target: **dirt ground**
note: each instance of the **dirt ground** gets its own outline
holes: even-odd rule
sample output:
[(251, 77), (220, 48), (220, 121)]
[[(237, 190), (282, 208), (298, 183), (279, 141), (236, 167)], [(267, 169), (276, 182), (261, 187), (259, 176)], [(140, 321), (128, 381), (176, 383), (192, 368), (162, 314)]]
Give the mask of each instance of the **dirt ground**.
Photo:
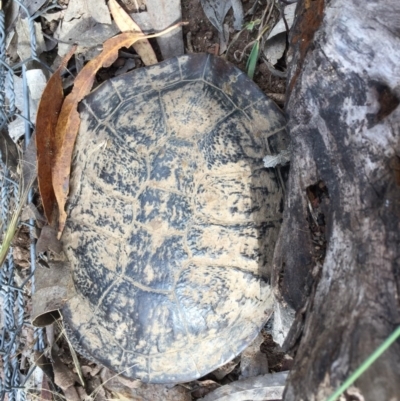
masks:
[[(213, 26), (206, 16), (199, 0), (182, 0), (182, 17), (183, 21), (189, 21), (188, 25), (183, 27), (185, 47), (187, 52), (209, 52), (215, 54), (218, 49), (219, 38), (217, 29)], [(231, 47), (228, 40), (228, 52), (222, 56), (242, 70), (246, 72), (246, 61), (250, 53), (251, 47), (246, 47), (257, 37), (256, 32), (252, 32), (245, 30), (234, 43)], [(261, 89), (267, 94), (285, 94), (286, 84), (285, 79), (272, 75), (263, 61), (259, 61), (254, 77), (254, 80)], [(262, 12), (269, 3), (265, 1), (260, 1), (254, 15), (245, 17), (245, 21), (256, 20), (261, 17)], [(232, 27), (233, 23), (233, 12), (231, 8), (225, 20), (230, 27), (230, 41), (236, 32)], [(247, 0), (243, 2), (244, 13), (246, 14), (255, 2)], [(279, 17), (279, 13), (275, 11), (275, 18)]]

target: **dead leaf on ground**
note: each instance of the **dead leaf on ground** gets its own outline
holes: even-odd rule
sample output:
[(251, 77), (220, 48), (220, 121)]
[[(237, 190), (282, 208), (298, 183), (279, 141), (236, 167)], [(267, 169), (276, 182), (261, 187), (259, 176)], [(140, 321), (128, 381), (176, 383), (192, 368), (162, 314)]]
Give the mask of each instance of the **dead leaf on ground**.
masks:
[(240, 0), (201, 0), (201, 4), (206, 15), (209, 20), (219, 33), (219, 43), (220, 49), (219, 54), (222, 54), (227, 48), (229, 40), (229, 26), (223, 22), (227, 14), (231, 7), (233, 7), (234, 13), (234, 28), (239, 31), (242, 27), (244, 17), (242, 4)]
[(48, 380), (46, 376), (44, 374), (43, 377), (41, 389), (41, 398), (39, 398), (43, 401), (52, 401), (53, 399), (52, 391), (50, 389)]
[[(32, 56), (31, 40), (31, 36), (30, 25), (28, 19), (19, 17), (17, 21), (16, 28), (17, 33), (18, 37), (18, 43), (17, 52), (21, 60), (26, 60)], [(34, 28), (34, 33), (36, 40), (36, 50), (37, 56), (46, 51), (46, 47), (42, 31), (41, 24), (38, 22), (33, 22)]]
[(147, 36), (137, 33), (125, 32), (104, 42), (103, 49), (99, 56), (87, 63), (76, 78), (74, 86), (71, 93), (66, 97), (62, 106), (56, 129), (54, 162), (52, 170), (52, 180), (55, 196), (57, 200), (59, 212), (59, 238), (63, 230), (67, 216), (65, 210), (65, 206), (69, 190), (69, 183), (72, 154), (80, 123), (80, 119), (77, 107), (79, 103), (91, 90), (97, 71), (101, 68), (106, 68), (112, 65), (118, 56), (118, 50), (123, 47), (129, 47), (139, 40), (160, 36), (182, 25), (183, 24), (179, 23), (159, 33)]
[(44, 327), (57, 321), (60, 317), (59, 311), (64, 306), (67, 299), (68, 287), (69, 281), (70, 267), (68, 262), (51, 262), (51, 267), (49, 268), (38, 265), (35, 271), (36, 288), (34, 293), (32, 296), (32, 304), (31, 321), (34, 327)]
[(52, 176), (51, 169), (54, 152), (54, 140), (58, 117), (60, 112), (64, 97), (62, 85), (61, 72), (66, 66), (75, 51), (76, 46), (74, 46), (65, 57), (61, 64), (49, 80), (43, 92), (39, 105), (36, 123), (36, 139), (38, 166), (38, 183), (45, 215), (50, 225), (52, 223), (54, 210), (56, 203), (54, 192), (52, 185)]
[(68, 7), (69, 8), (72, 2), (77, 7), (73, 10), (69, 10), (76, 16), (77, 14), (80, 15), (87, 11), (93, 19), (99, 23), (104, 24), (111, 24), (111, 18), (108, 12), (105, 0), (80, 0), (78, 1), (74, 0), (70, 0)]
[(85, 390), (80, 387), (78, 387), (81, 391), (82, 389), (82, 395), (77, 389), (77, 387), (73, 386), (72, 386), (64, 390), (63, 390), (65, 398), (63, 399), (70, 401), (79, 401), (86, 400), (87, 398), (87, 396), (84, 391)]
[(261, 375), (264, 375), (268, 373), (268, 361), (266, 355), (260, 351), (260, 347), (264, 340), (264, 338), (261, 333), (260, 333), (252, 343), (242, 352), (241, 357), (241, 364), (240, 368), (241, 372), (240, 379), (253, 377)]
[(54, 381), (56, 385), (57, 385), (64, 391), (68, 389), (73, 386), (74, 386), (75, 382), (79, 382), (77, 375), (64, 364), (53, 347), (51, 351), (51, 358), (53, 362), (54, 376)]
[[(13, 74), (13, 91), (10, 85), (6, 85), (5, 91), (6, 97), (9, 102), (12, 97), (15, 101), (15, 106), (21, 113), (24, 109), (24, 87), (23, 78)], [(10, 137), (16, 142), (20, 137), (24, 136), (25, 132), (25, 120), (22, 118), (17, 118), (8, 124), (8, 128)], [(33, 121), (36, 118), (38, 105), (30, 96), (29, 99), (29, 105), (30, 117)]]
[(44, 353), (40, 351), (34, 351), (33, 356), (35, 365), (40, 368), (43, 372), (45, 376), (46, 376), (50, 379), (49, 380), (53, 381), (54, 377), (54, 372), (53, 367), (50, 361)]
[(196, 383), (197, 385), (194, 390), (191, 391), (192, 396), (196, 398), (196, 399), (201, 398), (220, 387), (222, 386), (218, 383), (212, 380), (202, 380), (204, 381), (199, 381)]
[(240, 359), (241, 358), (237, 357), (216, 369), (211, 373), (215, 376), (216, 380), (221, 380), (235, 369), (240, 362)]
[(5, 166), (16, 176), (17, 172), (17, 169), (19, 161), (19, 155), (18, 148), (14, 141), (10, 137), (5, 126), (3, 126), (0, 131), (0, 152), (2, 161)]
[[(107, 395), (106, 391), (104, 388), (102, 384), (99, 376), (95, 376), (87, 379), (87, 393), (91, 395), (89, 399), (91, 399), (95, 401), (107, 401), (111, 399), (107, 397)], [(94, 398), (91, 394), (95, 394)]]
[(231, 7), (233, 8), (234, 16), (234, 28), (238, 30), (242, 29), (243, 21), (244, 17), (243, 8), (242, 4), (240, 0), (201, 0), (201, 4), (203, 8), (204, 12), (209, 20), (219, 32), (221, 41), (225, 44), (228, 40), (224, 31), (224, 21), (227, 14)]
[(131, 58), (126, 60), (123, 66), (119, 67), (117, 71), (115, 72), (115, 76), (121, 75), (135, 68), (136, 64), (135, 59), (134, 59)]
[[(101, 372), (101, 380), (105, 389), (112, 393), (112, 399), (122, 400), (149, 401), (154, 401), (158, 400), (167, 401), (191, 401), (190, 391), (181, 386), (175, 386), (170, 389), (170, 386), (158, 384), (150, 384), (144, 383), (139, 380), (132, 381), (132, 386), (125, 386), (120, 379), (120, 377), (109, 370), (105, 368)], [(95, 396), (97, 392), (94, 392), (90, 395)]]
[[(30, 16), (34, 15), (44, 4), (47, 1), (45, 0), (22, 0), (21, 3), (27, 8), (29, 15)], [(27, 16), (24, 9), (21, 9), (21, 14), (24, 18), (27, 17)]]
[[(117, 25), (122, 32), (138, 32), (143, 34), (140, 27), (136, 23), (115, 0), (109, 0), (108, 6), (113, 17)], [(133, 44), (133, 47), (138, 54), (141, 58), (143, 62), (146, 66), (154, 64), (158, 62), (154, 51), (148, 39), (140, 40)]]
[[(22, 185), (20, 189), (20, 193), (27, 193), (29, 189), (35, 180), (37, 176), (37, 163), (36, 138), (36, 134), (33, 134), (23, 154), (22, 159)], [(21, 203), (21, 212), (23, 207)], [(22, 202), (22, 199), (19, 201)]]
[(118, 28), (111, 20), (110, 14), (104, 0), (69, 0), (68, 7), (65, 11), (63, 19), (59, 24), (54, 34), (55, 39), (59, 40), (58, 47), (58, 53), (62, 58), (67, 52), (71, 44), (78, 44), (77, 53), (83, 54), (86, 60), (92, 58), (100, 53), (98, 49), (104, 41), (118, 33)]
[(124, 394), (130, 392), (130, 390), (138, 388), (142, 386), (142, 382), (139, 380), (132, 380), (126, 379), (119, 375), (116, 375), (115, 373), (104, 367), (100, 370), (100, 377), (104, 387), (109, 391), (116, 393)]
[(20, 230), (15, 237), (13, 241), (13, 245), (12, 249), (14, 261), (17, 266), (22, 269), (29, 269), (31, 265), (30, 262), (30, 251), (27, 245), (30, 241), (28, 233), (24, 232)]
[(294, 19), (295, 15), (296, 3), (289, 5), (285, 7), (284, 11), (285, 21), (283, 18), (279, 20), (266, 39), (263, 52), (268, 61), (274, 66), (283, 55), (286, 48), (287, 35), (286, 28), (286, 23), (289, 29), (290, 29), (293, 24)]
[(61, 242), (57, 238), (57, 233), (55, 229), (48, 225), (43, 227), (39, 238), (36, 245), (36, 249), (37, 253), (41, 253), (46, 251), (50, 251), (59, 254), (62, 252), (62, 246)]
[(280, 373), (268, 374), (234, 382), (221, 387), (205, 396), (205, 397), (200, 400), (207, 401), (246, 401), (250, 400), (269, 401), (267, 400), (275, 401), (282, 400), (285, 383), (288, 372), (278, 372)]
[(21, 221), (26, 221), (30, 219), (33, 219), (40, 223), (45, 221), (44, 217), (41, 214), (36, 207), (36, 206), (31, 202), (24, 206), (24, 207), (21, 214)]
[(6, 32), (9, 33), (14, 25), (16, 21), (19, 14), (19, 11), (20, 5), (18, 4), (14, 1), (9, 1), (4, 2), (2, 10), (3, 9), (5, 16), (5, 24)]
[[(155, 32), (159, 32), (178, 21), (182, 21), (181, 4), (181, 0), (170, 0), (161, 2), (158, 0), (146, 0), (146, 7), (150, 22)], [(184, 47), (182, 29), (180, 29), (162, 36), (157, 39), (158, 46), (164, 60), (166, 59), (184, 54)]]
[(93, 377), (97, 376), (102, 369), (103, 369), (102, 365), (98, 365), (96, 364), (94, 365), (85, 365), (81, 366), (81, 370), (84, 377), (86, 377), (89, 375)]
[(46, 77), (42, 69), (32, 69), (26, 71), (26, 78), (30, 96), (35, 102), (39, 102), (41, 98), (47, 83)]

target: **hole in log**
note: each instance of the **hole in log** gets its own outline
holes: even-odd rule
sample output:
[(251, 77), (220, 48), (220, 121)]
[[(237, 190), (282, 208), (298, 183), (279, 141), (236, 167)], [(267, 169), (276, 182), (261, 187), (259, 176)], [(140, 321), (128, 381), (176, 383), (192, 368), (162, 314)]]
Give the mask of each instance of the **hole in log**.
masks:
[(400, 187), (400, 157), (399, 157), (395, 155), (390, 161), (390, 168), (392, 169), (394, 176), (394, 180), (396, 184), (396, 185)]
[(325, 234), (326, 220), (325, 216), (326, 214), (326, 207), (329, 203), (329, 194), (328, 189), (323, 181), (318, 181), (317, 183), (309, 186), (306, 190), (308, 201), (307, 219), (309, 224), (313, 246), (314, 251), (313, 256), (316, 262), (323, 264), (326, 252), (326, 238)]
[(369, 84), (377, 91), (377, 99), (380, 105), (380, 109), (376, 115), (372, 114), (367, 115), (368, 123), (370, 129), (372, 127), (387, 117), (397, 108), (400, 103), (400, 99), (395, 95), (387, 85), (374, 81)]

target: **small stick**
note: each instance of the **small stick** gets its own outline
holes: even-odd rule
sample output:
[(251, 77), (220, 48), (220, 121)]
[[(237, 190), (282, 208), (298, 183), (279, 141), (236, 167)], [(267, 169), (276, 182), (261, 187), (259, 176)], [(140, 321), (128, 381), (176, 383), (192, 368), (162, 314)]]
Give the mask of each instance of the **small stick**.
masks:
[(192, 37), (192, 33), (189, 31), (187, 34), (187, 46), (190, 53), (194, 53), (194, 49), (191, 41)]

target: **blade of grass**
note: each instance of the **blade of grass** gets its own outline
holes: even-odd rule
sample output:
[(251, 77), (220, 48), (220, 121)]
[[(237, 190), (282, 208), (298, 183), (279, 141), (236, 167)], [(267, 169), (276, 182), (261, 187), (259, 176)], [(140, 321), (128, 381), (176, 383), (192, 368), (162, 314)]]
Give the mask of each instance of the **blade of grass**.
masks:
[(64, 325), (60, 321), (56, 321), (59, 327), (61, 332), (66, 340), (69, 347), (74, 364), (76, 370), (80, 381), (80, 383), (85, 389), (85, 383), (80, 363), (79, 362), (77, 355), (74, 348), (67, 335), (66, 332)]
[(356, 381), (376, 360), (400, 337), (400, 326), (377, 348), (351, 376), (326, 400), (328, 401), (334, 401)]
[(19, 217), (27, 201), (30, 188), (34, 181), (35, 177), (32, 177), (31, 181), (27, 183), (23, 186), (23, 191), (18, 201), (18, 207), (14, 211), (11, 219), (9, 223), (1, 245), (0, 252), (0, 271), (6, 259), (10, 248), (11, 243), (17, 230), (19, 221)]
[(259, 48), (260, 44), (258, 40), (254, 43), (246, 65), (247, 73), (250, 78), (253, 79), (256, 66), (258, 58), (259, 52)]
[(11, 242), (16, 232), (20, 213), (22, 212), (22, 209), (26, 202), (28, 195), (29, 191), (25, 191), (27, 192), (21, 197), (18, 207), (14, 212), (2, 242), (0, 250), (0, 268), (2, 268), (5, 261), (7, 257)]

